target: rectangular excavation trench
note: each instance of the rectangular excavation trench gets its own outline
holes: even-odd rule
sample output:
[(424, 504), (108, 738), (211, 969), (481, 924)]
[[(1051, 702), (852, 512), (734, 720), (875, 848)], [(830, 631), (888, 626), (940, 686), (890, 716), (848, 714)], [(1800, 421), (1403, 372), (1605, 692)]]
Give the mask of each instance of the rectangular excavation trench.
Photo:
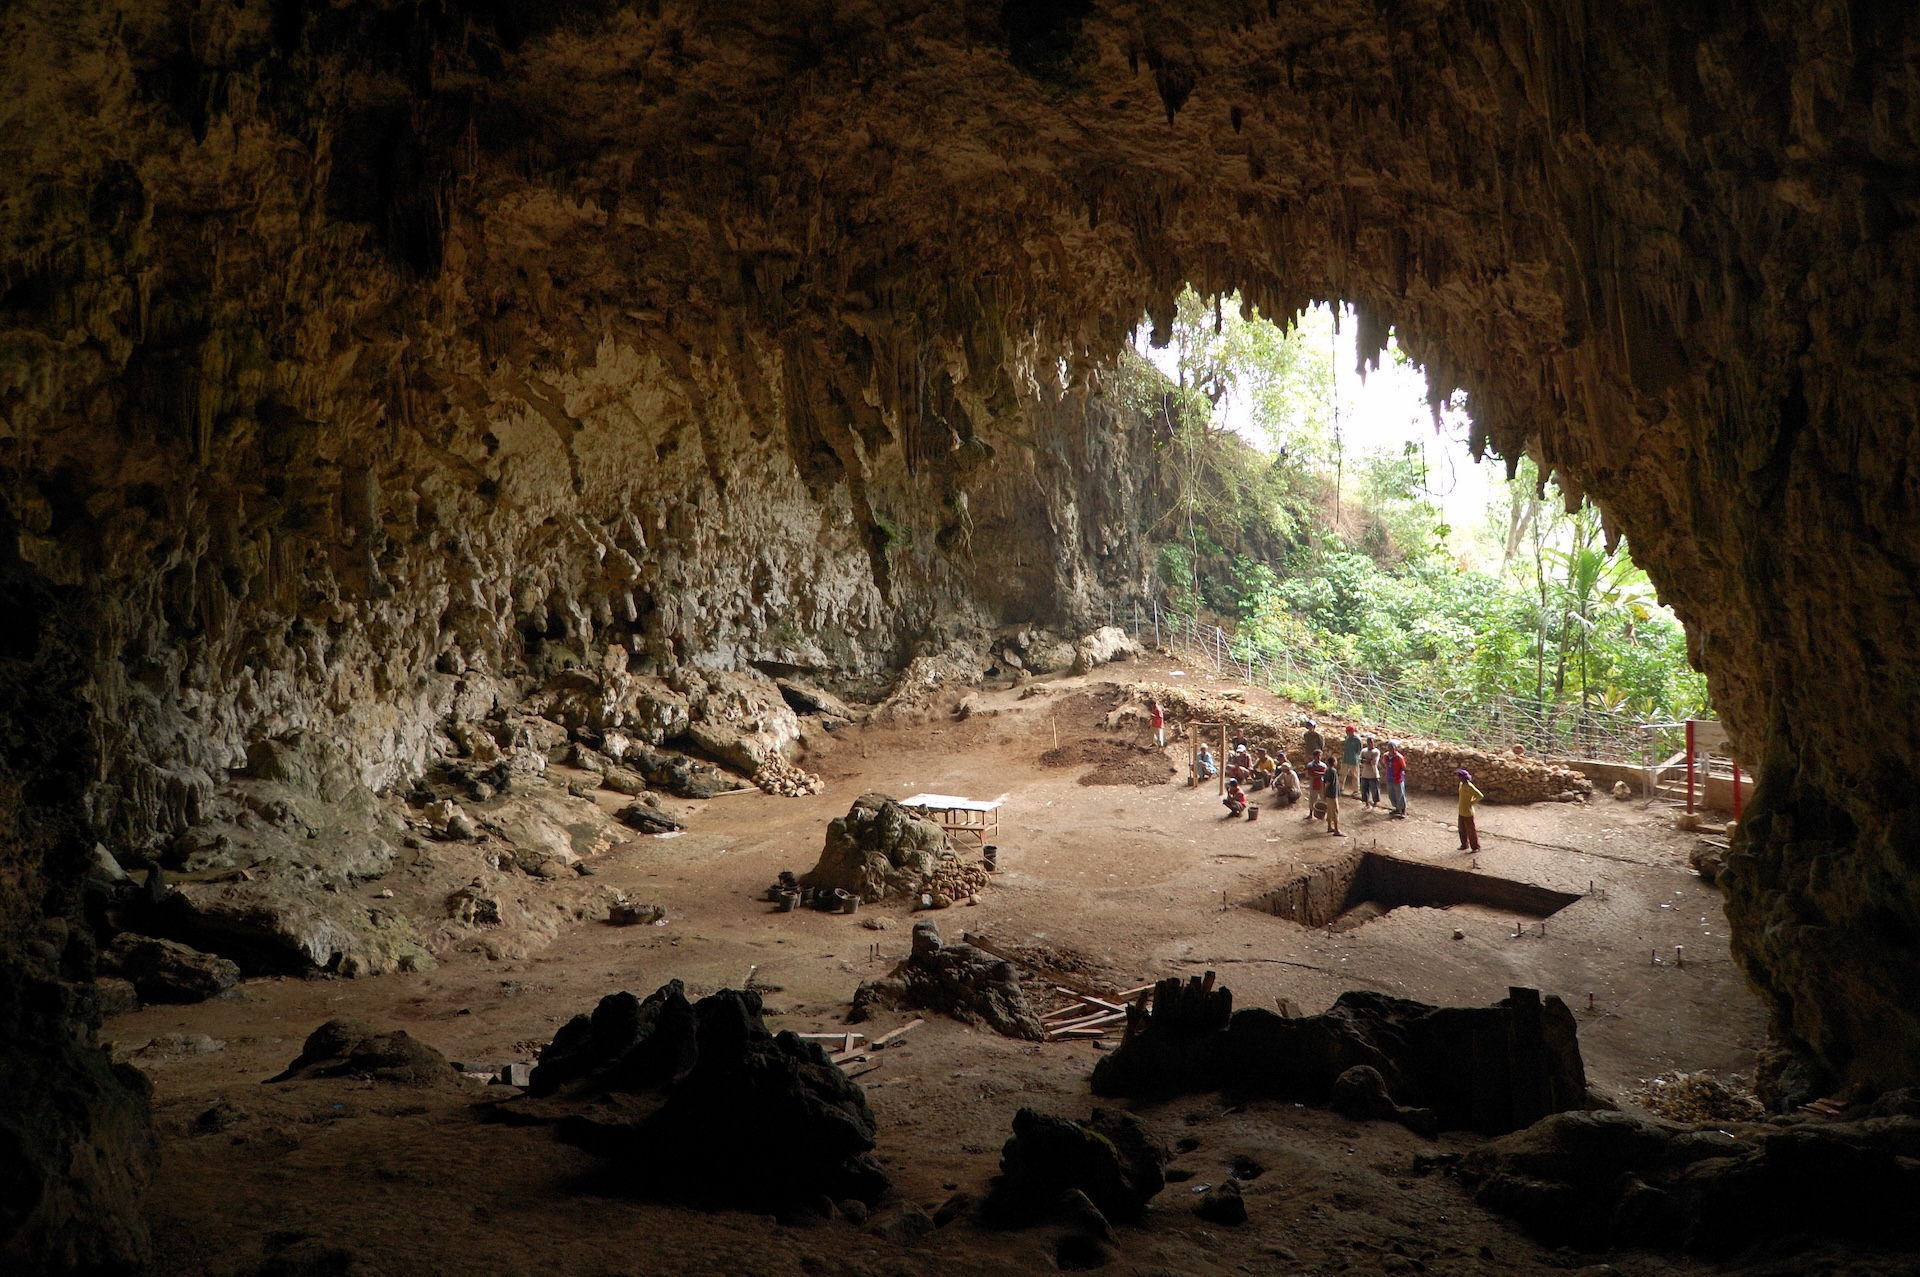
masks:
[(1381, 853), (1356, 851), (1306, 871), (1249, 902), (1249, 907), (1307, 926), (1346, 931), (1398, 907), (1443, 907), (1471, 904), (1542, 920), (1582, 898), (1579, 894), (1558, 891), (1515, 880), (1395, 858)]

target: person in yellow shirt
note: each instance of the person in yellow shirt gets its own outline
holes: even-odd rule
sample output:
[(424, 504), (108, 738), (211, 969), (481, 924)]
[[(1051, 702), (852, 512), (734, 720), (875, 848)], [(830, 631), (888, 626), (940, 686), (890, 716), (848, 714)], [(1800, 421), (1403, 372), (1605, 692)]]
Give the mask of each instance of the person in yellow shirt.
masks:
[(1459, 781), (1458, 796), (1458, 829), (1460, 840), (1460, 850), (1478, 852), (1480, 848), (1474, 814), (1477, 805), (1485, 795), (1475, 787), (1470, 773), (1465, 769), (1457, 769), (1456, 774)]

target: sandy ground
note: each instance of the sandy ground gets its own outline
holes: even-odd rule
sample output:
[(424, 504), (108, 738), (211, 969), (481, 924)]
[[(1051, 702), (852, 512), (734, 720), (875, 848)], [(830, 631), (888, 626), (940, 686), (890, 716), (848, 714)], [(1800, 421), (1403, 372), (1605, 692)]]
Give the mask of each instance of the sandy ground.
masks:
[[(1109, 738), (1100, 717), (1119, 695), (1114, 678), (1169, 677), (1165, 664), (986, 693), (971, 719), (910, 729), (848, 728), (814, 748), (806, 764), (829, 781), (824, 795), (794, 800), (747, 792), (692, 805), (688, 833), (632, 840), (598, 858), (594, 882), (667, 907), (666, 926), (572, 925), (522, 962), (460, 952), (422, 976), (250, 981), (234, 1000), (143, 1010), (112, 1022), (106, 1035), (124, 1046), (170, 1034), (207, 1035), (224, 1047), (140, 1056), (154, 1081), (164, 1163), (149, 1206), (163, 1274), (252, 1272), (277, 1253), (279, 1273), (992, 1273), (1054, 1270), (1051, 1232), (991, 1233), (961, 1222), (908, 1249), (839, 1223), (793, 1229), (744, 1213), (704, 1214), (600, 1191), (592, 1159), (536, 1129), (483, 1120), (504, 1088), (457, 1081), (435, 1091), (346, 1081), (264, 1085), (322, 1020), (341, 1015), (408, 1031), (459, 1061), (529, 1060), (559, 1024), (619, 988), (643, 994), (678, 976), (697, 994), (753, 979), (765, 989), (771, 1025), (806, 1032), (838, 1028), (855, 985), (904, 956), (912, 919), (900, 906), (850, 916), (774, 913), (760, 896), (780, 869), (812, 866), (827, 822), (862, 792), (1006, 795), (999, 875), (977, 904), (934, 914), (949, 940), (968, 932), (1081, 960), (1115, 989), (1213, 969), (1243, 1007), (1287, 999), (1311, 1014), (1349, 988), (1372, 988), (1440, 1004), (1487, 1004), (1522, 984), (1561, 994), (1576, 1011), (1590, 1081), (1624, 1102), (1641, 1079), (1678, 1069), (1746, 1070), (1762, 1040), (1763, 1012), (1729, 961), (1720, 898), (1686, 868), (1691, 839), (1637, 802), (1483, 808), (1478, 862), (1456, 853), (1449, 796), (1415, 795), (1404, 823), (1348, 808), (1346, 840), (1279, 810), (1255, 822), (1226, 822), (1212, 787), (1080, 785), (1086, 767), (1041, 768), (1038, 755), (1060, 744)], [(1162, 1193), (1146, 1227), (1123, 1230), (1115, 1273), (1556, 1272), (1607, 1261), (1626, 1274), (1706, 1271), (1673, 1257), (1550, 1255), (1478, 1208), (1447, 1175), (1415, 1173), (1416, 1154), (1467, 1149), (1480, 1137), (1449, 1134), (1433, 1145), (1401, 1129), (1285, 1104), (1231, 1106), (1210, 1095), (1136, 1108), (1195, 1177)], [(902, 1198), (932, 1207), (957, 1190), (984, 1190), (1018, 1106), (1085, 1114), (1095, 1045), (1020, 1043), (936, 1019), (881, 1054), (863, 1080), (880, 1123), (880, 1150)], [(1544, 924), (1480, 908), (1403, 908), (1347, 932), (1308, 930), (1246, 906), (1265, 889), (1353, 845), (1529, 881), (1582, 896)], [(1203, 1223), (1189, 1211), (1192, 1187), (1217, 1182), (1237, 1156), (1266, 1168), (1244, 1185), (1252, 1220), (1236, 1230)], [(1817, 1256), (1798, 1256), (1778, 1272), (1824, 1271)]]

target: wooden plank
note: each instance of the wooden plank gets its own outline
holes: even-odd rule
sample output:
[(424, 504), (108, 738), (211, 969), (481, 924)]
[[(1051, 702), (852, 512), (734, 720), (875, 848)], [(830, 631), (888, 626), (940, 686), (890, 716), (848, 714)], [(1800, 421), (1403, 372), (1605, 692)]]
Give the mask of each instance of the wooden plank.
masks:
[[(1119, 1011), (1124, 1009), (1123, 1005), (1088, 994), (1079, 994), (1086, 1003), (1103, 1008), (1110, 1011)], [(1062, 988), (1055, 991), (1066, 993), (1074, 993), (1078, 991)]]
[(1119, 1026), (1125, 1019), (1124, 1015), (1118, 1016), (1104, 1014), (1101, 1016), (1050, 1027), (1047, 1031), (1054, 1037), (1073, 1034), (1089, 1029), (1104, 1031)]
[(925, 1023), (924, 1018), (917, 1018), (907, 1024), (890, 1031), (871, 1041), (869, 1045), (869, 1050), (876, 1050), (885, 1047), (909, 1032)]
[(1088, 1040), (1097, 1039), (1107, 1035), (1107, 1030), (1100, 1028), (1085, 1028), (1058, 1031), (1053, 1036), (1053, 1040)]
[(864, 1040), (864, 1035), (859, 1033), (837, 1033), (799, 1033), (795, 1035), (803, 1041), (813, 1041), (843, 1043), (842, 1050), (851, 1050), (855, 1040)]

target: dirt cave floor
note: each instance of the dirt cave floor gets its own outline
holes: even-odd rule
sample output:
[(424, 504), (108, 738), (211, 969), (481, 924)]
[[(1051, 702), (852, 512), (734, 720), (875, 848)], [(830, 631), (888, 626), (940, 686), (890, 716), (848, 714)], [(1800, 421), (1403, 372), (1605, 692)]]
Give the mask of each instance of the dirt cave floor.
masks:
[[(1041, 947), (1115, 990), (1213, 969), (1241, 1005), (1323, 1010), (1343, 989), (1374, 989), (1438, 1004), (1488, 1005), (1519, 984), (1560, 994), (1576, 1012), (1589, 1080), (1629, 1109), (1641, 1080), (1677, 1070), (1749, 1071), (1763, 1035), (1763, 1013), (1729, 959), (1720, 898), (1687, 868), (1692, 839), (1637, 801), (1483, 808), (1478, 859), (1456, 853), (1449, 797), (1416, 793), (1406, 822), (1347, 808), (1345, 840), (1283, 809), (1228, 823), (1212, 786), (1186, 787), (1184, 746), (1169, 747), (1168, 784), (1081, 784), (1086, 772), (1135, 773), (1102, 721), (1125, 681), (1173, 677), (1164, 659), (977, 695), (968, 719), (910, 728), (847, 727), (814, 747), (804, 762), (828, 781), (824, 794), (799, 800), (746, 792), (688, 805), (687, 833), (630, 839), (597, 857), (594, 881), (666, 908), (665, 925), (573, 924), (522, 960), (458, 952), (429, 973), (364, 979), (258, 979), (224, 1001), (144, 1009), (112, 1021), (105, 1031), (152, 1076), (163, 1161), (148, 1205), (160, 1273), (949, 1274), (1054, 1271), (1049, 1231), (995, 1232), (960, 1221), (909, 1247), (838, 1222), (785, 1228), (769, 1217), (636, 1201), (598, 1186), (595, 1159), (540, 1129), (483, 1121), (486, 1104), (510, 1089), (462, 1079), (424, 1090), (348, 1079), (267, 1085), (322, 1020), (346, 1016), (415, 1035), (457, 1061), (529, 1060), (561, 1024), (616, 989), (643, 995), (676, 976), (697, 996), (754, 977), (775, 1030), (839, 1031), (855, 986), (906, 955), (912, 920), (904, 906), (865, 907), (855, 916), (773, 912), (763, 892), (780, 870), (811, 868), (828, 822), (862, 792), (1004, 795), (999, 874), (978, 902), (933, 914), (949, 941), (969, 931), (1002, 946)], [(1117, 1273), (1508, 1272), (1576, 1270), (1605, 1262), (1624, 1275), (1709, 1271), (1681, 1256), (1551, 1254), (1481, 1208), (1448, 1175), (1416, 1173), (1415, 1155), (1467, 1149), (1482, 1137), (1456, 1132), (1432, 1144), (1393, 1124), (1353, 1122), (1324, 1110), (1199, 1096), (1132, 1107), (1193, 1177), (1167, 1186), (1142, 1227), (1121, 1229)], [(879, 1153), (902, 1198), (933, 1208), (956, 1191), (984, 1191), (1019, 1106), (1085, 1117), (1094, 1043), (1025, 1044), (934, 1018), (859, 1068), (879, 1124)], [(1265, 890), (1353, 847), (1523, 880), (1580, 897), (1542, 922), (1475, 906), (1397, 909), (1349, 930), (1310, 930), (1250, 907)], [(1251, 1220), (1237, 1229), (1208, 1224), (1189, 1210), (1194, 1190), (1227, 1177), (1238, 1158)], [(1828, 1261), (1809, 1255), (1750, 1259), (1742, 1271), (1822, 1272)], [(909, 1016), (859, 1026), (876, 1037)]]

